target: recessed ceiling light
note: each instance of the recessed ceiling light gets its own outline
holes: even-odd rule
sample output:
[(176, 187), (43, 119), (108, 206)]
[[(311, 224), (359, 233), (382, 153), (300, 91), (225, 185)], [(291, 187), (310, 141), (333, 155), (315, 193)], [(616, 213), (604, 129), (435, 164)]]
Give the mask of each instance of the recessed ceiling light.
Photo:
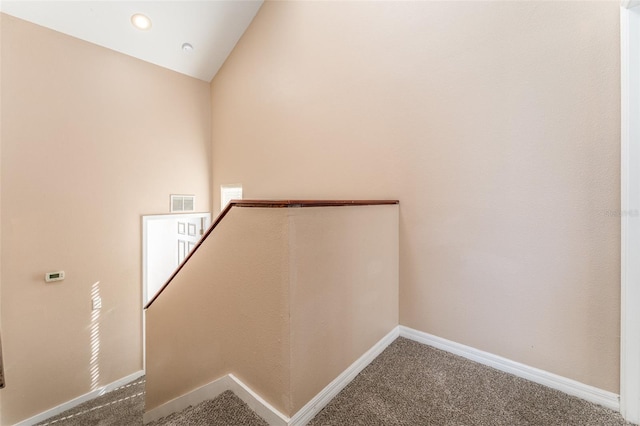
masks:
[(131, 15), (131, 21), (132, 25), (138, 29), (143, 30), (147, 30), (151, 28), (152, 24), (150, 18), (142, 14), (137, 14)]
[(194, 50), (193, 46), (189, 43), (183, 43), (181, 47), (184, 52), (188, 52), (188, 53), (193, 51)]

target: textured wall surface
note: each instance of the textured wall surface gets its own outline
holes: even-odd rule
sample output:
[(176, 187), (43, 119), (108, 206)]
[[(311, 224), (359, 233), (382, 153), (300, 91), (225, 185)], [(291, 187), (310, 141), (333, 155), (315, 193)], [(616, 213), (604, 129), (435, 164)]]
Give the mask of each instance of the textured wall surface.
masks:
[(242, 183), (245, 198), (400, 198), (400, 320), (401, 324), (614, 392), (619, 391), (619, 217), (619, 153), (620, 133), (619, 6), (617, 2), (266, 2), (212, 84), (214, 205), (221, 184)]
[[(210, 88), (208, 84), (2, 14), (1, 21), (2, 74), (1, 87), (1, 194), (2, 334), (6, 377), (9, 384), (2, 392), (2, 424), (9, 425), (42, 412), (142, 369), (141, 214), (169, 213), (169, 193), (196, 193), (198, 210), (210, 209)], [(44, 272), (65, 270), (66, 280), (45, 285)], [(103, 309), (92, 314), (91, 297), (100, 294)]]
[(291, 412), (295, 413), (398, 324), (399, 263), (398, 228), (398, 205), (345, 208), (290, 209), (289, 239), (290, 243), (291, 293)]
[(172, 399), (226, 375), (232, 373), (279, 410), (286, 412), (289, 404), (289, 330), (289, 296), (288, 242), (286, 209), (264, 209), (258, 213), (255, 209), (233, 208), (167, 288), (146, 311), (147, 364), (146, 407), (148, 411)]
[(146, 409), (148, 411), (230, 373), (237, 377), (283, 414), (290, 417), (398, 324), (398, 205), (382, 206), (262, 209), (234, 207), (192, 257), (179, 274), (146, 312), (147, 356)]

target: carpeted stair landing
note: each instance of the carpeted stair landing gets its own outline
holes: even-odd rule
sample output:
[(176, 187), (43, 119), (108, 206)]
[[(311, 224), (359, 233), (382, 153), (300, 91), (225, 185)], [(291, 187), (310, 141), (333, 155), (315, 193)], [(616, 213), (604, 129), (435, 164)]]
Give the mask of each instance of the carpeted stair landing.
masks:
[(144, 410), (144, 403), (145, 381), (143, 377), (105, 394), (92, 400), (88, 401), (58, 415), (50, 418), (43, 422), (37, 424), (37, 426), (47, 426), (51, 425), (62, 426), (87, 426), (91, 425), (108, 426), (142, 425), (142, 414)]
[[(628, 425), (617, 412), (605, 408), (431, 347), (399, 337), (367, 367), (310, 422), (308, 426), (468, 426), (619, 426)], [(144, 408), (144, 379), (140, 379), (46, 421), (39, 425), (92, 426), (141, 426)], [(148, 426), (266, 426), (266, 422), (255, 414), (243, 401), (229, 391), (215, 398), (148, 424)]]
[[(144, 378), (138, 380), (76, 407), (37, 425), (41, 426), (143, 426), (144, 398)], [(147, 426), (268, 426), (268, 424), (253, 411), (231, 391), (226, 391), (214, 399), (203, 402), (195, 406), (191, 406), (182, 411), (147, 424)]]

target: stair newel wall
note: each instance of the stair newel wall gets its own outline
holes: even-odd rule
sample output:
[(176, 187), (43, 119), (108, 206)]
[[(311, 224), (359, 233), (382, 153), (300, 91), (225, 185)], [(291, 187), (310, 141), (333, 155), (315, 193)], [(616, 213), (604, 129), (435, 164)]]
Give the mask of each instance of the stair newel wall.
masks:
[(284, 202), (243, 202), (230, 209), (225, 217), (203, 242), (146, 311), (147, 343), (147, 395), (145, 420), (151, 420), (195, 401), (205, 392), (216, 393), (228, 386), (238, 390), (238, 381), (275, 413), (273, 424), (288, 424), (296, 413), (308, 412), (315, 399), (345, 371), (398, 325), (399, 251), (397, 202), (377, 202), (354, 206), (351, 202), (288, 201)]

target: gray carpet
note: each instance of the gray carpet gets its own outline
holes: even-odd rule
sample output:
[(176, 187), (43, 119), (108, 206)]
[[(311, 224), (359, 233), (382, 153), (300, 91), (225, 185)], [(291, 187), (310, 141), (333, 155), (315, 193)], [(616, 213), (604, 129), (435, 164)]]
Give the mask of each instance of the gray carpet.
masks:
[(104, 426), (142, 425), (142, 415), (144, 408), (144, 378), (141, 378), (92, 400), (79, 405), (67, 411), (38, 424), (40, 426), (50, 425), (81, 426), (97, 425)]
[(151, 423), (146, 426), (171, 426), (175, 425), (186, 426), (214, 425), (218, 426), (268, 426), (268, 424), (254, 412), (241, 400), (236, 395), (230, 391), (226, 391), (213, 400), (206, 401), (194, 407), (190, 407), (183, 411)]
[(492, 425), (568, 425), (596, 425), (600, 426), (627, 425), (620, 415), (611, 410), (473, 362), (446, 352), (399, 337), (365, 369), (310, 422), (309, 426), (350, 425)]
[[(310, 422), (310, 426), (390, 425), (479, 426), (519, 425), (610, 426), (627, 425), (618, 413), (602, 407), (427, 346), (400, 337), (369, 365)], [(128, 385), (48, 420), (39, 425), (99, 426), (141, 426), (144, 407), (144, 380), (137, 380)], [(263, 426), (267, 424), (232, 392), (226, 392), (216, 398), (149, 424), (149, 426)]]
[[(144, 379), (139, 379), (129, 384), (76, 407), (44, 422), (38, 424), (38, 426), (52, 425), (61, 426), (139, 426), (143, 425), (144, 399)], [(259, 417), (242, 401), (230, 391), (226, 391), (216, 398), (147, 424), (147, 426), (201, 426), (205, 425), (218, 426), (268, 426), (266, 422)]]

